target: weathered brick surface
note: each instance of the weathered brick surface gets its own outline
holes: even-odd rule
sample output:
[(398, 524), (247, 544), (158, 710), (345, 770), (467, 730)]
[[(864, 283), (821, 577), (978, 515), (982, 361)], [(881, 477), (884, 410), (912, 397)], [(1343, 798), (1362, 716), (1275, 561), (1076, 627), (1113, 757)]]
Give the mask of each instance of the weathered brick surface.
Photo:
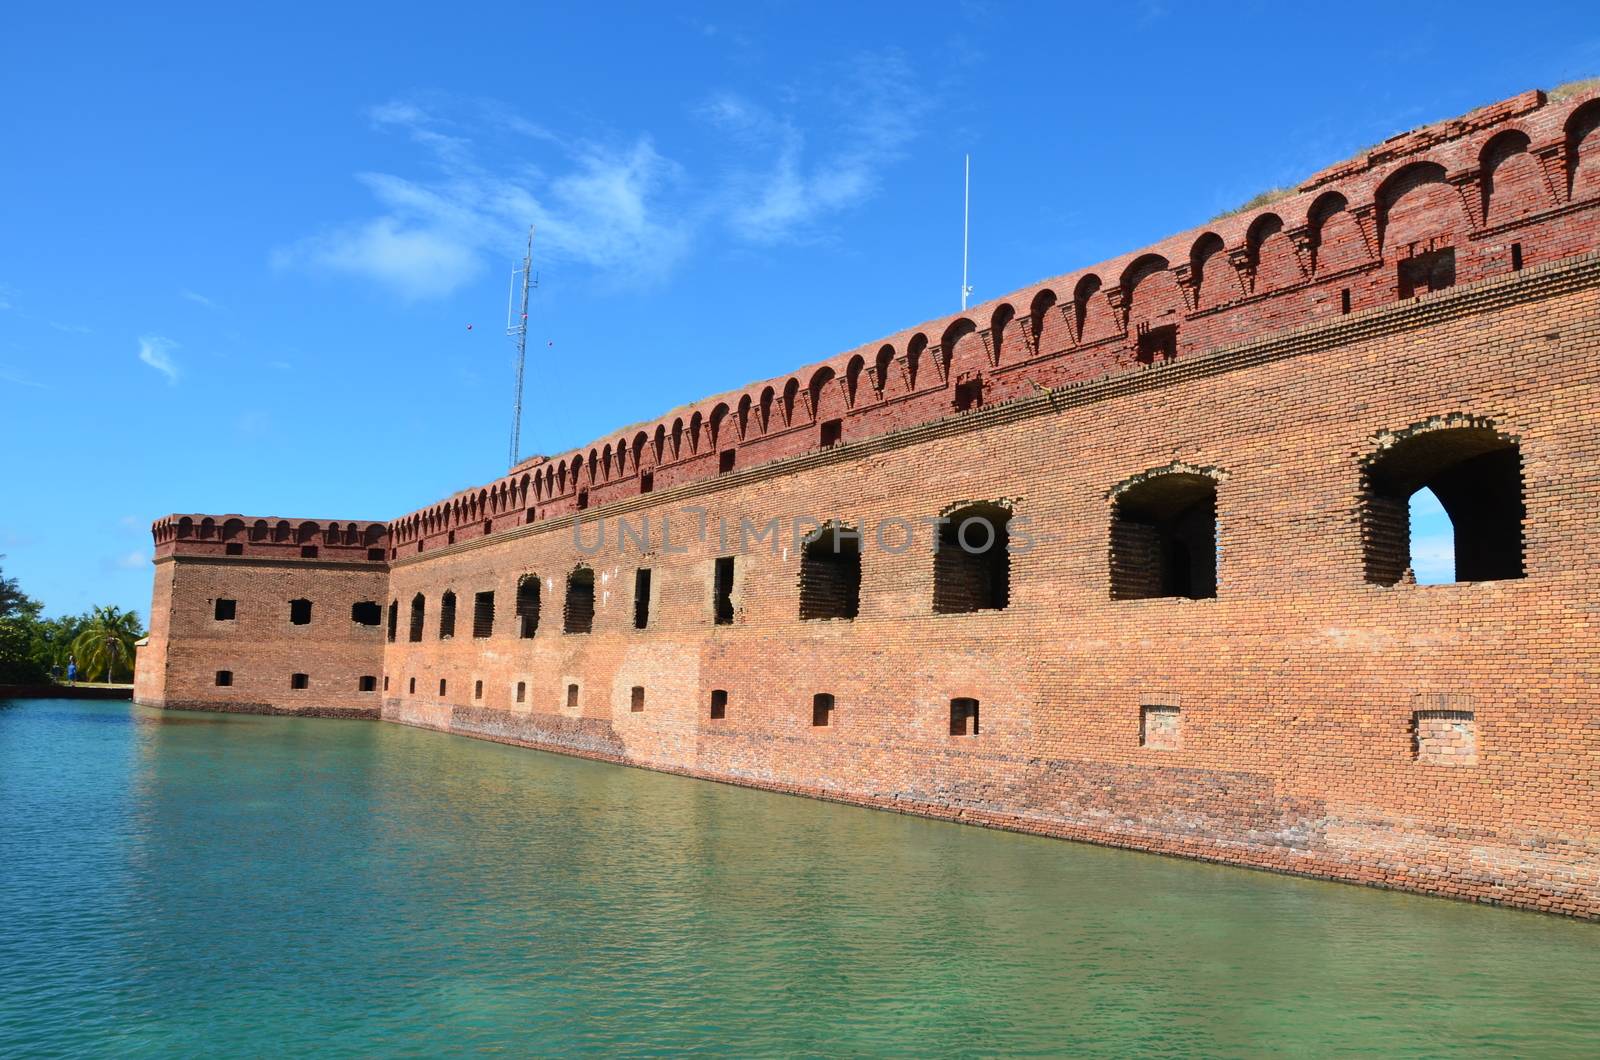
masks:
[[(371, 532), (390, 559), (254, 561), (225, 555), (193, 515), (159, 522), (152, 640), (139, 659), (138, 699), (182, 705), (364, 708), (356, 675), (382, 673), (384, 719), (716, 779), (1013, 829), (1590, 917), (1600, 916), (1600, 709), (1597, 705), (1600, 515), (1600, 102), (1526, 96), (1390, 142), (1311, 180), (1297, 196), (1093, 270), (1098, 289), (1077, 273), (972, 312), (890, 339), (880, 375), (877, 343), (822, 367), (776, 384), (772, 421), (761, 428), (762, 384), (665, 418), (658, 458), (653, 424), (585, 454), (527, 463), (502, 480)], [(1523, 577), (1419, 587), (1403, 573), (1394, 505), (1376, 494), (1369, 473), (1394, 446), (1445, 428), (1516, 445), (1522, 484)], [(915, 521), (975, 503), (1012, 513), (1009, 594), (1002, 609), (936, 611), (934, 530)], [(1215, 595), (1149, 597), (1159, 581), (1137, 576), (1164, 547), (1141, 484), (1168, 474), (1216, 495)], [(852, 619), (802, 620), (797, 534), (832, 518), (864, 532), (858, 614)], [(345, 621), (354, 598), (380, 600), (399, 614), (394, 641), (369, 628), (288, 627), (286, 601), (300, 595)], [(1455, 287), (1400, 301), (1401, 261), (1452, 249)], [(594, 574), (592, 632), (563, 633), (569, 575), (582, 565)], [(732, 624), (715, 623), (714, 562), (736, 553)], [(526, 638), (514, 612), (520, 579), (541, 581), (539, 627)], [(207, 601), (224, 592), (240, 599), (240, 628), (219, 634)], [(636, 568), (652, 569), (649, 628), (634, 629)], [(981, 703), (980, 732), (952, 732), (951, 699)], [(650, 524), (649, 547), (618, 547), (616, 518)], [(210, 688), (223, 657), (263, 683)], [(739, 522), (785, 527), (749, 550), (739, 549)], [(448, 590), (460, 601), (454, 635), (439, 637), (439, 601)], [(472, 636), (477, 594), (494, 592), (490, 635)], [(982, 375), (981, 406), (956, 417), (957, 389)], [(843, 444), (819, 450), (821, 423), (843, 419)], [(816, 693), (836, 697), (828, 726), (812, 724)], [(407, 635), (415, 595), (427, 601), (420, 641)], [(711, 690), (727, 690), (726, 716), (711, 718)], [(310, 691), (289, 692), (289, 672), (312, 674)], [(1115, 530), (1124, 501), (1143, 522)], [(719, 474), (719, 453), (733, 448), (736, 470)]]
[[(388, 577), (385, 567), (323, 561), (185, 556), (158, 560), (150, 642), (139, 654), (134, 695), (139, 702), (168, 707), (266, 713), (377, 717), (382, 690), (384, 626), (361, 625), (352, 620), (352, 606), (359, 602), (386, 602)], [(312, 600), (311, 623), (291, 624), (289, 600)], [(236, 600), (235, 618), (226, 622), (215, 619), (217, 598)], [(359, 692), (360, 677), (372, 675), (378, 682), (373, 692)], [(292, 674), (307, 674), (307, 688), (291, 689)], [(229, 671), (232, 684), (222, 688), (216, 684), (217, 671)]]

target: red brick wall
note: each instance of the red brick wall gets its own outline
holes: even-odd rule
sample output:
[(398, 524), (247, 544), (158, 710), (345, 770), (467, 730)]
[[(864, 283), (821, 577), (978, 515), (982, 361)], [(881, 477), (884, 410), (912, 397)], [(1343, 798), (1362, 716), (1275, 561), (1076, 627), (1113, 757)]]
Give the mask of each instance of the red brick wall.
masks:
[[(865, 348), (853, 398), (848, 356), (775, 385), (773, 426), (738, 429), (738, 393), (683, 411), (682, 456), (653, 466), (648, 425), (644, 459), (616, 462), (557, 476), (550, 461), (391, 524), (389, 565), (288, 565), (296, 582), (241, 561), (198, 561), (219, 545), (182, 516), (159, 523), (157, 588), (151, 645), (140, 657), (142, 701), (301, 708), (319, 700), (287, 690), (288, 674), (314, 641), (286, 627), (287, 599), (362, 595), (399, 604), (398, 640), (356, 630), (316, 659), (350, 686), (381, 651), (386, 719), (730, 781), (1029, 831), (1592, 917), (1600, 916), (1600, 715), (1595, 704), (1600, 370), (1600, 187), (1586, 182), (1588, 152), (1600, 153), (1600, 104), (1530, 95), (1387, 143), (1306, 183), (1298, 195), (1143, 251), (972, 312), (889, 340), (884, 394), (873, 386), (878, 343)], [(1520, 447), (1525, 578), (1432, 586), (1369, 582), (1368, 465), (1398, 438), (1471, 423)], [(1214, 482), (1218, 546), (1214, 599), (1112, 598), (1112, 508), (1155, 471)], [(713, 622), (713, 562), (738, 549), (738, 523), (805, 518), (864, 529), (859, 615), (853, 620), (801, 621), (799, 553), (789, 531), (737, 557), (733, 625)], [(885, 520), (928, 518), (975, 501), (1012, 512), (1009, 604), (1001, 610), (935, 614), (932, 530), (875, 540)], [(1455, 253), (1455, 287), (1400, 302), (1400, 262), (1447, 248)], [(279, 618), (231, 641), (212, 630), (205, 601), (225, 590)], [(566, 576), (581, 562), (596, 573), (593, 633), (561, 632)], [(531, 572), (543, 580), (541, 626), (531, 640), (516, 636), (517, 579)], [(575, 543), (570, 517), (580, 487), (611, 537), (592, 557)], [(205, 688), (226, 651), (265, 676), (265, 692)], [(618, 555), (615, 517), (651, 521), (651, 553)], [(958, 696), (981, 702), (979, 734), (952, 735), (949, 703)], [(635, 568), (653, 569), (650, 628), (633, 629)], [(472, 636), (472, 599), (494, 590), (493, 634)], [(983, 406), (953, 417), (954, 388), (982, 376)], [(439, 599), (448, 589), (459, 600), (454, 637), (438, 637)], [(428, 602), (421, 642), (407, 640), (409, 602), (419, 592)], [(817, 450), (820, 422), (843, 417), (844, 445)], [(1171, 326), (1173, 360), (1138, 361)], [(812, 725), (815, 694), (836, 697), (829, 725)], [(728, 691), (726, 718), (710, 718), (711, 690)], [(718, 476), (717, 452), (736, 448), (736, 471)], [(793, 425), (780, 426), (785, 389), (794, 395)], [(639, 467), (653, 471), (655, 492), (640, 496)]]
[[(366, 626), (352, 621), (352, 604), (363, 601), (386, 601), (387, 569), (320, 561), (279, 561), (250, 558), (217, 559), (179, 555), (158, 560), (151, 638), (138, 657), (134, 696), (138, 702), (168, 707), (266, 713), (377, 717), (381, 691), (384, 625)], [(311, 600), (311, 621), (301, 626), (290, 623), (290, 600)], [(236, 600), (236, 617), (228, 622), (215, 619), (217, 598)], [(378, 686), (371, 692), (358, 691), (361, 676), (376, 677)], [(307, 676), (307, 688), (291, 689), (291, 677), (298, 672)], [(218, 687), (217, 671), (231, 672), (232, 685)]]

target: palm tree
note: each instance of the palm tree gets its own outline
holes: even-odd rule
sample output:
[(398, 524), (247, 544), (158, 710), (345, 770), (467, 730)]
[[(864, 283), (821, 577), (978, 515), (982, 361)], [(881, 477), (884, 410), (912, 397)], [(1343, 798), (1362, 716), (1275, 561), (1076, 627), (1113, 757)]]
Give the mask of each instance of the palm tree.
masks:
[(96, 606), (92, 611), (82, 630), (72, 642), (72, 653), (77, 660), (82, 678), (89, 680), (100, 679), (110, 681), (119, 673), (131, 674), (134, 657), (134, 643), (145, 634), (137, 614), (114, 606)]

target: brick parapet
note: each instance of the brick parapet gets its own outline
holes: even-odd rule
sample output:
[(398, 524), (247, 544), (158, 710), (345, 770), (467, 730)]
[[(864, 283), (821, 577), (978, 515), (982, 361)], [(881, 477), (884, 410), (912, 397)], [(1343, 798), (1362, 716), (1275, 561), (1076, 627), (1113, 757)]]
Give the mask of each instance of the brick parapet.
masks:
[(251, 557), (260, 559), (337, 561), (379, 564), (386, 562), (389, 533), (387, 524), (375, 521), (288, 519), (280, 517), (252, 517), (234, 513), (220, 514), (171, 514), (152, 523), (152, 534), (157, 560), (173, 556)]
[[(775, 379), (718, 394), (554, 458), (532, 457), (495, 482), (466, 490), (390, 523), (392, 557), (473, 539), (640, 492), (647, 474), (654, 489), (718, 475), (726, 451), (740, 468), (821, 447), (820, 424), (838, 419), (846, 441), (949, 415), (958, 381), (978, 379), (985, 405), (1067, 383), (1138, 371), (1151, 360), (1180, 359), (1316, 319), (1390, 305), (1399, 297), (1398, 263), (1433, 248), (1454, 250), (1457, 282), (1468, 283), (1513, 271), (1512, 243), (1524, 268), (1600, 249), (1600, 177), (1579, 179), (1578, 139), (1600, 119), (1600, 90), (1552, 102), (1537, 90), (1398, 137), (1305, 181), (1296, 191), (1255, 210), (1238, 212), (1079, 272), (1064, 274), (951, 317), (938, 318)], [(1177, 328), (1170, 349), (1141, 350), (1140, 328)]]

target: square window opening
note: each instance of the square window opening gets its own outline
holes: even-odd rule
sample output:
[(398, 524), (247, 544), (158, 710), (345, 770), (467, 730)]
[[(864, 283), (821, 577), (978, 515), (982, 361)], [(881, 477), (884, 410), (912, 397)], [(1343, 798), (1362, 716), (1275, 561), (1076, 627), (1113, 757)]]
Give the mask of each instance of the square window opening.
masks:
[(949, 732), (951, 736), (977, 736), (979, 732), (979, 702), (976, 698), (955, 698), (950, 701)]

